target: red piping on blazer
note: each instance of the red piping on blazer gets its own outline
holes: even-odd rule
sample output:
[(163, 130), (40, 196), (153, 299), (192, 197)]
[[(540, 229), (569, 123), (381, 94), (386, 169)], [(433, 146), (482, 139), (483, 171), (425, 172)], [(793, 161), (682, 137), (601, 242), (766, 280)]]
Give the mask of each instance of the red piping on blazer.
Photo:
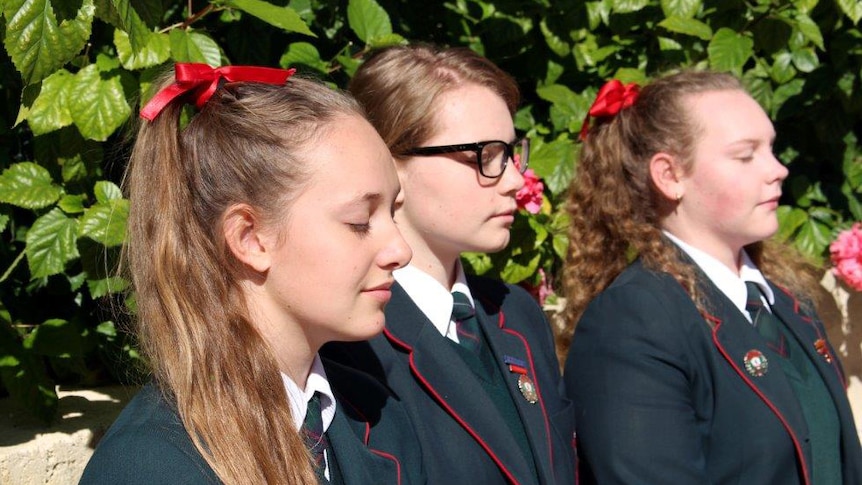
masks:
[(470, 435), (474, 437), (477, 441), (502, 471), (513, 485), (518, 485), (519, 483), (499, 458), (495, 455), (487, 444), (476, 431), (471, 428), (462, 417), (455, 412), (442, 397), (421, 374), (415, 365), (412, 347), (392, 335), (387, 328), (383, 330), (386, 336), (403, 348), (410, 352), (409, 362), (411, 370), (416, 377), (420, 380), (425, 387), (434, 397), (437, 402), (441, 404)]
[(737, 365), (720, 343), (717, 337), (717, 332), (722, 324), (722, 321), (712, 316), (711, 320), (717, 323), (713, 329), (712, 334), (714, 343), (726, 360), (728, 361), (735, 371), (744, 381), (764, 402), (773, 412), (778, 418), (792, 439), (797, 456), (801, 464), (804, 483), (810, 485), (808, 468), (799, 442), (795, 434), (784, 417), (774, 404), (761, 392)]

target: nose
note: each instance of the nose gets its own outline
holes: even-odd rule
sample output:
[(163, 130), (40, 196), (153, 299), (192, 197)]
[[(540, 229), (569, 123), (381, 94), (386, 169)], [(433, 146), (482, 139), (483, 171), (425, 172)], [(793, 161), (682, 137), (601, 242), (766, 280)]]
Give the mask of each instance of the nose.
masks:
[(782, 182), (788, 177), (789, 171), (787, 167), (779, 160), (772, 154), (772, 161), (771, 168), (773, 171), (773, 176), (775, 181)]
[(412, 258), (412, 250), (404, 238), (393, 220), (388, 226), (388, 232), (386, 242), (379, 254), (379, 265), (384, 268), (388, 268), (392, 270), (406, 266)]
[(525, 183), (523, 175), (520, 172), (514, 160), (509, 160), (504, 169), (504, 171), (499, 180), (498, 187), (503, 194), (514, 194), (523, 187)]

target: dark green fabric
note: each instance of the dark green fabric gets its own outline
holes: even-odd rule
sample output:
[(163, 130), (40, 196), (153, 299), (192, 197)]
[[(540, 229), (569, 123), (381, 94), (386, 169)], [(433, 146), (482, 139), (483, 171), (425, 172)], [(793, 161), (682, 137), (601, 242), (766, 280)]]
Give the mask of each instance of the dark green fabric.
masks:
[(462, 346), (447, 338), (459, 354), (463, 358), (466, 365), (479, 379), (485, 392), (491, 399), (504, 419), (513, 436), (519, 445), (520, 449), (529, 465), (535, 470), (535, 462), (523, 424), (499, 368), (493, 365), (488, 366), (479, 359), (490, 358), (491, 353), (484, 333), (480, 331), (483, 349), (482, 356)]
[(840, 449), (840, 425), (834, 403), (822, 378), (796, 338), (793, 337), (782, 321), (780, 328), (789, 347), (789, 358), (779, 358), (779, 365), (785, 373), (792, 388), (798, 399), (808, 428), (811, 451), (811, 476), (813, 485), (840, 485), (842, 481)]

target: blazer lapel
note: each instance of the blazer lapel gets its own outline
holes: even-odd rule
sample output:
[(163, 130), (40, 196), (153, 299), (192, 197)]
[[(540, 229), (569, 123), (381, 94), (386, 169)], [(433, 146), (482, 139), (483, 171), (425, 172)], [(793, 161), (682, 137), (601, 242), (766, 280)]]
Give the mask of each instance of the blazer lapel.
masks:
[(792, 297), (779, 288), (773, 287), (776, 299), (772, 309), (787, 326), (791, 332), (795, 336), (806, 353), (807, 357), (813, 362), (833, 397), (846, 394), (846, 385), (843, 373), (838, 364), (838, 360), (826, 339), (826, 335), (821, 333), (821, 328), (817, 327), (812, 319), (800, 311), (799, 303)]
[(346, 484), (385, 483), (401, 483), (402, 479), (399, 475), (399, 467), (396, 459), (385, 453), (377, 452), (360, 440), (359, 436), (367, 436), (368, 423), (356, 422), (347, 419), (343, 408), (339, 406), (332, 423), (327, 431), (331, 443), (338, 444), (332, 447), (332, 452)]
[(859, 441), (851, 409), (846, 394), (846, 381), (836, 354), (826, 339), (823, 326), (818, 324), (810, 317), (802, 312), (798, 301), (784, 290), (773, 285), (776, 297), (776, 302), (772, 309), (787, 325), (791, 332), (799, 341), (807, 356), (814, 364), (827, 387), (836, 409), (841, 427), (844, 483), (858, 483), (860, 479), (859, 459), (860, 453)]
[[(482, 299), (480, 294), (476, 305), (477, 316), (488, 338), (494, 357), (495, 365), (499, 368), (507, 389), (519, 413), (534, 456), (538, 458), (535, 463), (542, 483), (554, 483), (554, 475), (551, 467), (553, 462), (550, 425), (544, 406), (542, 391), (538, 384), (539, 380), (535, 374), (535, 369), (531, 350), (527, 341), (520, 333), (506, 325), (505, 313), (493, 303)], [(530, 385), (535, 393), (535, 402), (531, 402)]]
[[(734, 369), (736, 374), (757, 394), (781, 422), (790, 435), (799, 456), (807, 464), (810, 460), (808, 449), (805, 444), (808, 436), (808, 430), (802, 411), (795, 394), (786, 376), (781, 370), (779, 362), (780, 356), (764, 344), (757, 331), (730, 300), (704, 277), (704, 287), (708, 294), (708, 301), (712, 302), (714, 314), (705, 316), (713, 325), (713, 339), (720, 352)], [(754, 360), (762, 356), (766, 361), (765, 370), (762, 363)]]
[(489, 455), (512, 483), (535, 483), (527, 463), (517, 443), (505, 424), (493, 401), (482, 391), (482, 384), (470, 369), (465, 366), (462, 358), (418, 308), (398, 284), (392, 287), (393, 297), (386, 309), (387, 317), (386, 337), (394, 344), (409, 351), (411, 371), (420, 384), (449, 415), (461, 425)]

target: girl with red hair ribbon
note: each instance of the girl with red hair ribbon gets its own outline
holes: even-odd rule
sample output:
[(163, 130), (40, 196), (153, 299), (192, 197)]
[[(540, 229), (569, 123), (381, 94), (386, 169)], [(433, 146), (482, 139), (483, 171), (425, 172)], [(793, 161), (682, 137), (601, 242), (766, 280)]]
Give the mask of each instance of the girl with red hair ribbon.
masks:
[(567, 205), (571, 221), (568, 255), (564, 276), (567, 332), (560, 336), (560, 346), (567, 355), (563, 380), (575, 407), (582, 484), (862, 484), (862, 452), (845, 390), (844, 371), (808, 298), (818, 282), (808, 280), (801, 259), (783, 245), (768, 241), (778, 230), (777, 210), (787, 169), (772, 153), (776, 134), (767, 114), (731, 74), (685, 71), (658, 79), (642, 88), (613, 81), (602, 88), (582, 132), (584, 143)]
[[(157, 92), (141, 111), (142, 119), (123, 183), (131, 204), (123, 262), (135, 292), (137, 333), (152, 376), (108, 430), (85, 469), (81, 484), (223, 483), (334, 484), (424, 483), (419, 444), (406, 414), (389, 391), (365, 375), (321, 359), (317, 350), (329, 340), (364, 340), (381, 332), (394, 270), (407, 264), (412, 254), (390, 215), (400, 187), (388, 150), (353, 99), (318, 82), (292, 76), (295, 71), (248, 66), (211, 67), (203, 64), (181, 64), (156, 84)], [(186, 125), (179, 122), (186, 102), (198, 108)]]

